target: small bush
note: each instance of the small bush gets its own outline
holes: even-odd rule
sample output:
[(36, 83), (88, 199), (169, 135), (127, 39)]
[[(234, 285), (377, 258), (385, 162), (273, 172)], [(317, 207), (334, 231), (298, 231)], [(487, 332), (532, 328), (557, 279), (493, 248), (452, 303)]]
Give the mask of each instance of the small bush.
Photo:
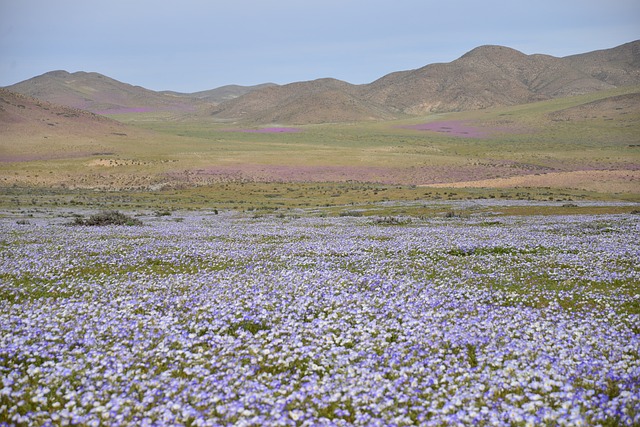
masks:
[(374, 224), (381, 225), (405, 225), (411, 223), (411, 220), (407, 218), (405, 219), (398, 218), (394, 217), (383, 217), (379, 218), (376, 218), (373, 222)]
[(71, 225), (95, 226), (118, 225), (125, 225), (129, 226), (138, 225), (142, 225), (142, 221), (138, 219), (128, 216), (118, 211), (105, 211), (92, 215), (87, 219), (77, 217)]

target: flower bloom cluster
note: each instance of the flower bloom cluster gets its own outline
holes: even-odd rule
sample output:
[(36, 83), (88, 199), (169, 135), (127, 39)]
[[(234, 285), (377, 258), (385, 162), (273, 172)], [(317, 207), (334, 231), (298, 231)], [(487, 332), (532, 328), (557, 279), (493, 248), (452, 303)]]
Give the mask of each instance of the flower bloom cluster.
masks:
[(507, 217), (491, 220), (452, 218), (385, 224), (362, 217), (320, 218), (256, 218), (200, 214), (186, 214), (182, 223), (161, 217), (140, 227), (68, 227), (47, 218), (26, 226), (0, 218), (0, 425), (190, 425), (195, 426), (402, 425), (638, 425), (640, 421), (640, 224), (636, 216)]

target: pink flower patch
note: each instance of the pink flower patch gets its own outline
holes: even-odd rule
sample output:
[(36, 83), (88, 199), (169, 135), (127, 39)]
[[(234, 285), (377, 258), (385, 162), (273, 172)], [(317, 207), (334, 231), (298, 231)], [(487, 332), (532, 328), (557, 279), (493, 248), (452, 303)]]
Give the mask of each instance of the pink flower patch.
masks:
[(474, 138), (480, 138), (488, 136), (488, 132), (480, 128), (468, 125), (461, 121), (440, 121), (408, 126), (402, 126), (402, 128), (424, 131), (428, 131), (439, 132), (461, 137)]

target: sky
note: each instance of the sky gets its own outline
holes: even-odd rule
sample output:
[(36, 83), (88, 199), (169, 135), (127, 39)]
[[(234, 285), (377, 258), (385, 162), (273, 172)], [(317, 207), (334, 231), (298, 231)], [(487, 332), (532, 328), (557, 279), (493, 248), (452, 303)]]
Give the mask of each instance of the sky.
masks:
[(195, 92), (231, 84), (252, 85), (269, 82), (280, 84), (331, 77), (357, 84), (369, 83), (391, 72), (418, 68), (432, 63), (453, 61), (475, 47), (487, 44), (507, 46), (528, 54), (543, 53), (559, 57), (613, 47), (640, 39), (640, 0), (626, 0), (297, 0), (0, 0), (0, 86), (7, 86), (53, 70), (98, 72), (120, 81), (156, 90)]

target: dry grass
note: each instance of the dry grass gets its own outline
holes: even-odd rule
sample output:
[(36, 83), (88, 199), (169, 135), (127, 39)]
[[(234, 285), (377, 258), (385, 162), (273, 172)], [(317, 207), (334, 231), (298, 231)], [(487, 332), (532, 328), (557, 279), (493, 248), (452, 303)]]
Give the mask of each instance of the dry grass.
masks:
[[(38, 110), (39, 127), (22, 124), (3, 127), (0, 157), (0, 185), (4, 188), (55, 188), (136, 192), (179, 191), (187, 201), (192, 188), (218, 189), (230, 184), (237, 185), (233, 198), (247, 200), (247, 204), (260, 208), (245, 184), (266, 185), (270, 183), (303, 189), (324, 184), (362, 186), (370, 189), (334, 196), (316, 190), (291, 197), (308, 206), (357, 202), (406, 199), (403, 195), (373, 194), (376, 186), (409, 188), (413, 185), (427, 185), (445, 188), (471, 187), (490, 187), (497, 189), (532, 187), (531, 194), (549, 187), (557, 195), (574, 188), (570, 193), (601, 194), (607, 198), (633, 200), (638, 198), (637, 180), (640, 167), (640, 109), (628, 104), (622, 114), (608, 98), (640, 93), (640, 88), (636, 87), (514, 107), (426, 117), (402, 121), (302, 126), (302, 132), (269, 134), (227, 132), (229, 126), (201, 119), (170, 120), (165, 116), (146, 113), (127, 116), (128, 124), (85, 118), (81, 122), (49, 110)], [(488, 130), (501, 130), (486, 138), (463, 138), (439, 133), (405, 129), (405, 125), (444, 120), (458, 120)], [(554, 111), (580, 111), (585, 104), (595, 117), (588, 120), (553, 120)], [(493, 190), (478, 188), (470, 197), (489, 196)], [(214, 198), (219, 202), (223, 200), (216, 191)], [(50, 127), (46, 120), (56, 120)], [(284, 200), (287, 206), (298, 205)], [(248, 190), (246, 196), (236, 193)], [(423, 196), (411, 193), (413, 199)]]
[(422, 187), (445, 188), (495, 188), (546, 187), (560, 189), (568, 189), (581, 190), (604, 193), (637, 193), (640, 187), (640, 170), (596, 171), (577, 171), (540, 174), (472, 181), (442, 184), (425, 185)]

